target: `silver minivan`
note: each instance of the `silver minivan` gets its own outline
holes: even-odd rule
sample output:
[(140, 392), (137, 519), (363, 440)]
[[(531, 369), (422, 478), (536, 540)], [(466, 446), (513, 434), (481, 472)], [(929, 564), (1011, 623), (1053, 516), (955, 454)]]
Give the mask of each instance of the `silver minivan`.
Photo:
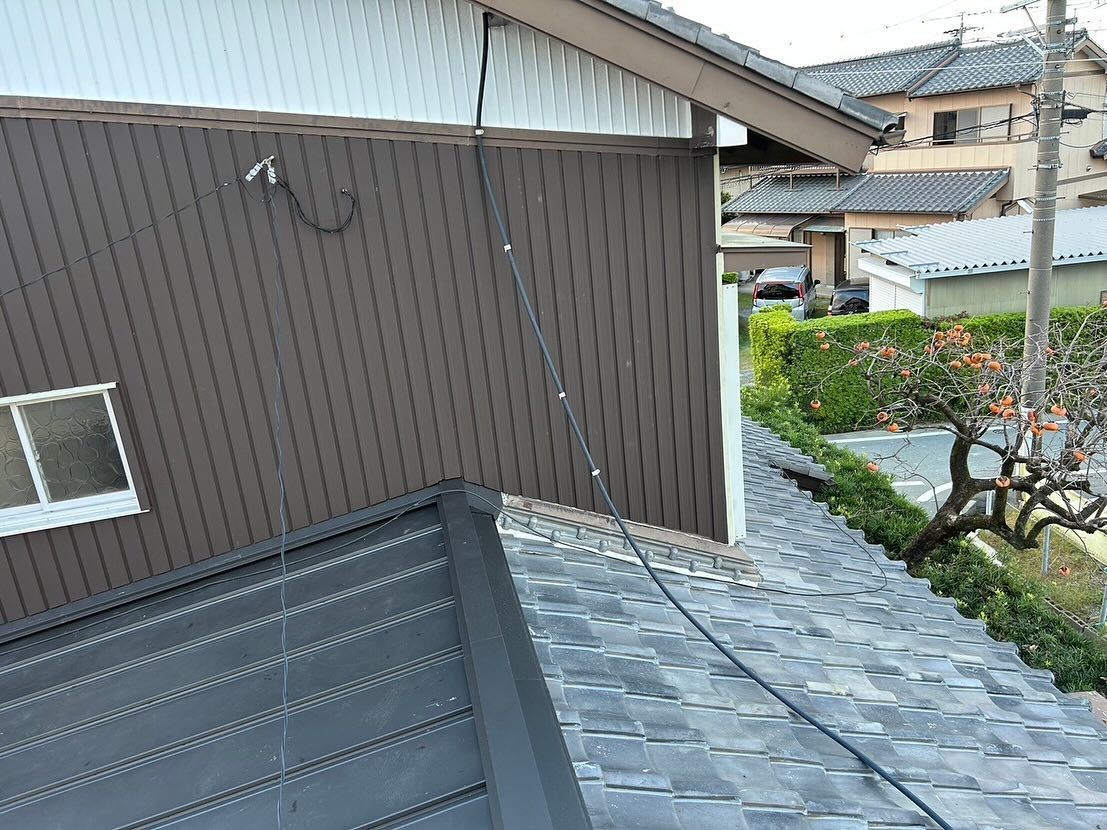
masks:
[(772, 306), (783, 304), (790, 306), (793, 317), (801, 322), (814, 316), (816, 301), (816, 287), (821, 281), (813, 279), (810, 269), (804, 265), (791, 267), (774, 267), (765, 269), (755, 280), (753, 292), (753, 313)]

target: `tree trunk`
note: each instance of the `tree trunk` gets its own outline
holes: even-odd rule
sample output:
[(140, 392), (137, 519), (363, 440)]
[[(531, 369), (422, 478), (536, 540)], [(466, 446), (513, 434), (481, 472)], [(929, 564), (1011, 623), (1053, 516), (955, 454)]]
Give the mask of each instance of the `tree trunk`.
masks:
[(932, 520), (900, 553), (900, 558), (906, 563), (909, 570), (914, 572), (935, 549), (959, 535), (963, 530), (957, 525), (962, 512), (977, 491), (967, 463), (972, 444), (957, 435), (951, 451), (950, 462), (950, 472), (953, 489)]
[(910, 572), (914, 573), (933, 551), (959, 535), (961, 531), (955, 527), (956, 513), (951, 516), (943, 515), (944, 507), (931, 521), (901, 552), (899, 558), (905, 562)]

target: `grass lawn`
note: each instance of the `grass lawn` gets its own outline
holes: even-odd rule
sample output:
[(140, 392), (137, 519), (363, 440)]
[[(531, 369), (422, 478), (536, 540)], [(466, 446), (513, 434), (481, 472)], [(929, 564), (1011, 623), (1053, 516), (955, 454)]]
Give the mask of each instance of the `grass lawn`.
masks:
[[(1042, 554), (1040, 549), (1016, 550), (991, 533), (981, 532), (980, 538), (996, 549), (998, 556), (1007, 567), (1029, 581), (1040, 585), (1043, 594), (1058, 605), (1091, 624), (1098, 624), (1105, 580), (1104, 566), (1085, 552), (1080, 545), (1055, 532), (1052, 537), (1049, 572), (1044, 578), (1041, 573)], [(1062, 575), (1061, 568), (1068, 568), (1067, 575)]]

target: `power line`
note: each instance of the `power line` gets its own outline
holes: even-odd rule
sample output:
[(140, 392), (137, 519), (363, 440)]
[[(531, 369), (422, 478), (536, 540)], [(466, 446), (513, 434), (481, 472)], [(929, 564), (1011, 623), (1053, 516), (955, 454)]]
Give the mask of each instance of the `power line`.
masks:
[[(266, 199), (260, 200), (250, 194), (246, 184), (253, 176), (248, 174), (222, 182), (217, 186), (200, 194), (188, 202), (119, 237), (60, 266), (40, 274), (32, 279), (17, 284), (0, 292), (0, 299), (16, 292), (21, 292), (55, 275), (63, 272), (143, 233), (197, 205), (202, 201), (237, 183), (253, 201), (266, 205), (272, 198), (272, 194)], [(279, 187), (285, 191), (297, 218), (305, 224), (324, 234), (340, 234), (351, 225), (358, 203), (353, 193), (348, 188), (341, 188), (339, 192), (350, 201), (347, 215), (337, 226), (331, 227), (322, 226), (308, 217), (295, 193), (287, 181), (278, 176), (272, 186)]]
[[(279, 245), (273, 199), (279, 180), (270, 156), (268, 163), (267, 177), (269, 184), (268, 197), (265, 201), (274, 261), (273, 291), (274, 347), (274, 395), (272, 405), (274, 420), (274, 442), (276, 457), (276, 476), (279, 494), (278, 511), (280, 526), (279, 556), (280, 576), (279, 590), (280, 610), (281, 684), (281, 736), (279, 752), (280, 767), (276, 805), (278, 830), (283, 828), (283, 800), (286, 781), (289, 719), (289, 681), (290, 663), (287, 638), (288, 612), (286, 589), (287, 583), (287, 564), (286, 555), (288, 524), (286, 516), (287, 500), (284, 471), (283, 426), (282, 410), (284, 402), (282, 331), (282, 311), (284, 292), (284, 267)], [(290, 190), (285, 185), (285, 190), (293, 198)]]
[[(311, 553), (296, 557), (296, 565), (311, 562), (366, 541), (408, 514), (447, 494), (460, 493), (484, 502), (497, 513), (501, 514), (530, 533), (543, 537), (553, 545), (567, 547), (596, 555), (597, 549), (585, 545), (554, 537), (552, 532), (548, 535), (531, 526), (528, 516), (517, 514), (477, 492), (462, 488), (445, 488), (405, 506), (385, 520), (359, 535), (325, 548), (312, 547)], [(886, 589), (889, 582), (886, 572), (870, 549), (861, 543), (854, 534), (843, 528), (831, 518), (833, 514), (821, 502), (813, 501), (817, 508), (829, 518), (846, 540), (863, 552), (873, 561), (883, 579), (881, 586), (842, 592), (795, 592), (757, 584), (735, 583), (740, 588), (777, 594), (814, 598), (843, 598), (875, 593)], [(277, 565), (260, 568), (252, 568), (222, 577), (207, 579), (191, 588), (165, 591), (161, 596), (135, 601), (146, 609), (215, 587), (282, 571), (279, 561)], [(131, 612), (128, 608), (108, 616), (98, 615), (86, 624), (70, 627), (46, 637), (32, 637), (27, 642), (4, 649), (6, 655), (36, 647), (106, 624)]]
[[(766, 692), (820, 732), (848, 751), (907, 798), (944, 830), (953, 830), (947, 822), (894, 776), (853, 743), (830, 728), (779, 691), (742, 660), (734, 651), (719, 640), (703, 622), (686, 608), (659, 576), (635, 540), (609, 492), (600, 469), (596, 465), (575, 415), (548, 347), (516, 259), (490, 176), (484, 144), (484, 131), (480, 118), (483, 108), (484, 86), (482, 82), (477, 104), (477, 122), (475, 126), (476, 149), (485, 193), (514, 282), (518, 298), (525, 311), (545, 365), (547, 375), (556, 392), (576, 443), (591, 472), (591, 477), (608, 511), (649, 576), (672, 605), (725, 657)], [(484, 11), (481, 65), (482, 81), (487, 72), (491, 14)]]
[[(919, 73), (933, 71), (949, 72), (958, 71), (971, 71), (986, 68), (1041, 67), (1041, 60), (1025, 61), (994, 63), (974, 63), (961, 65), (955, 64), (924, 67), (896, 68), (881, 68), (880, 73)], [(818, 77), (837, 75), (848, 75), (855, 74), (860, 70), (854, 69), (831, 70), (827, 69), (817, 69), (808, 73)], [(1075, 58), (1054, 62), (1064, 64), (1087, 63), (1103, 63), (1103, 59), (1089, 58)], [(849, 61), (833, 61), (829, 64), (844, 63)], [(1009, 45), (1017, 45), (1014, 41)]]
[(936, 137), (940, 140), (947, 136), (955, 136), (962, 133), (978, 131), (989, 129), (1007, 124), (1012, 124), (1033, 118), (1035, 113), (1031, 112), (1025, 114), (969, 127), (959, 128), (939, 135), (935, 134), (919, 137), (884, 148), (872, 148), (878, 152), (885, 152), (913, 145), (920, 142), (933, 141)]
[(99, 248), (84, 254), (56, 268), (41, 274), (30, 280), (16, 285), (0, 292), (0, 299), (18, 291), (22, 291), (54, 275), (62, 272), (89, 259), (94, 256), (110, 249), (114, 246), (132, 239), (144, 231), (148, 230), (196, 205), (201, 201), (213, 195), (234, 184), (243, 182), (240, 176), (220, 184), (214, 188), (199, 195), (189, 202), (117, 239), (111, 241)]

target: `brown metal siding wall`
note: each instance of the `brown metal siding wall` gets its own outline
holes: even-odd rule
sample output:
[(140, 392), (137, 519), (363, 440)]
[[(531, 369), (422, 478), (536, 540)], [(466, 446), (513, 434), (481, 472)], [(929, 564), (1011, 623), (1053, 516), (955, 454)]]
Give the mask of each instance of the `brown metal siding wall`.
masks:
[[(344, 235), (325, 237), (293, 220), (283, 198), (275, 205), (288, 304), (284, 321), (286, 476), (291, 527), (302, 527), (454, 476), (510, 492), (596, 509), (598, 505), (547, 383), (485, 211), (473, 148), (457, 144), (62, 120), (4, 118), (0, 128), (0, 290), (29, 279), (173, 210), (272, 153), (310, 212), (330, 224), (345, 206), (336, 191), (347, 185), (361, 198), (355, 223)], [(85, 262), (0, 301), (0, 395), (115, 380), (131, 460), (144, 486), (150, 511), (140, 516), (0, 539), (0, 614), (5, 622), (271, 537), (278, 533), (276, 459), (272, 438), (274, 258), (265, 208), (235, 186)], [(711, 159), (681, 153), (500, 148), (491, 157), (519, 254), (555, 356), (616, 500), (636, 519), (722, 538), (725, 525), (719, 398)]]

